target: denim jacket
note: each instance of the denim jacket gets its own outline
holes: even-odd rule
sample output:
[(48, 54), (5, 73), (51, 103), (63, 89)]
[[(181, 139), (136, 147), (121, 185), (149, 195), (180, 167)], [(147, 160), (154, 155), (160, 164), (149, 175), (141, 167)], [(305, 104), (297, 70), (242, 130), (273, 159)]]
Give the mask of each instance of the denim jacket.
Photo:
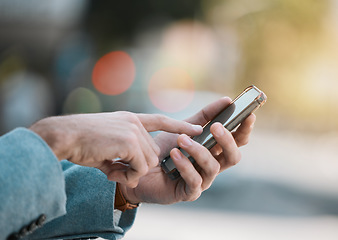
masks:
[(116, 184), (108, 180), (105, 174), (94, 168), (79, 166), (65, 160), (59, 162), (47, 144), (36, 134), (26, 128), (18, 128), (0, 137), (0, 239), (70, 239), (96, 237), (108, 239), (118, 239), (123, 237), (126, 232), (132, 225), (136, 214), (136, 210), (128, 210), (123, 213), (114, 209), (115, 190)]

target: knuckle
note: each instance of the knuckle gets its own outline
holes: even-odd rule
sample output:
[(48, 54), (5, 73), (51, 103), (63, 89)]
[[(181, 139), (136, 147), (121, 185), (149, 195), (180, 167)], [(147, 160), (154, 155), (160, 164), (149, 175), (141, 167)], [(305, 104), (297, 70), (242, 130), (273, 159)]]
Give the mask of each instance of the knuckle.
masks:
[(139, 120), (137, 116), (136, 115), (136, 114), (129, 112), (125, 111), (121, 111), (121, 115), (122, 113), (126, 119), (130, 122), (134, 123), (138, 123), (138, 119)]
[(134, 181), (132, 182), (128, 182), (126, 185), (128, 186), (126, 187), (133, 188), (137, 187), (138, 183), (138, 181)]
[(243, 136), (243, 137), (238, 139), (237, 141), (237, 145), (239, 146), (243, 146), (248, 144), (249, 142), (249, 137), (247, 136)]
[(203, 161), (203, 163), (200, 162), (198, 163), (201, 168), (205, 174), (206, 173), (208, 175), (214, 175), (215, 170), (216, 172), (215, 168), (215, 164), (211, 163), (211, 161)]
[(144, 163), (145, 164), (140, 165), (140, 166), (137, 170), (137, 172), (139, 176), (143, 176), (143, 175), (147, 174), (147, 173), (149, 169), (148, 165)]
[(197, 179), (191, 183), (191, 189), (193, 189), (193, 192), (198, 192), (201, 187), (202, 183), (202, 178), (199, 178)]
[(157, 120), (161, 125), (165, 125), (167, 123), (167, 119), (168, 119), (165, 115), (159, 114), (157, 114), (155, 115)]
[(158, 157), (154, 157), (154, 159), (153, 157), (149, 166), (152, 168), (156, 167), (159, 163), (159, 161)]
[(217, 161), (211, 169), (211, 175), (215, 176), (216, 175), (220, 172), (220, 165)]
[(133, 114), (128, 117), (130, 118), (128, 118), (131, 123), (137, 125), (141, 124), (137, 116)]
[(249, 142), (249, 138), (245, 138), (242, 142), (242, 145), (247, 145)]
[(200, 166), (204, 166), (202, 167), (205, 168), (209, 169), (214, 168), (214, 162), (215, 162), (213, 157), (207, 148), (204, 147), (199, 145), (197, 142), (196, 144), (192, 144), (194, 145), (191, 152), (190, 152), (193, 158), (197, 161)]
[(134, 124), (133, 123), (130, 127), (131, 132), (135, 134), (135, 136), (139, 134), (140, 130), (138, 126)]
[(241, 153), (242, 152), (238, 151), (237, 152), (232, 159), (233, 160), (229, 163), (233, 166), (234, 166), (240, 162), (241, 158)]
[(183, 172), (190, 172), (191, 168), (192, 167), (186, 164), (185, 164), (181, 166), (180, 167), (180, 171)]
[(198, 192), (189, 196), (187, 200), (188, 201), (193, 202), (191, 201), (196, 201), (201, 195), (201, 191)]
[(207, 185), (203, 186), (203, 191), (204, 191), (210, 188), (212, 184), (213, 183), (208, 183), (210, 184), (205, 184)]
[(117, 111), (112, 114), (118, 114), (124, 117), (129, 117), (127, 116), (131, 113), (130, 112), (124, 111)]
[(126, 173), (126, 177), (125, 184), (132, 184), (137, 178), (137, 177), (134, 171), (130, 170), (129, 169)]
[(138, 139), (136, 135), (134, 134), (128, 134), (124, 136), (125, 142), (126, 143), (130, 146), (132, 147), (134, 145), (138, 144)]

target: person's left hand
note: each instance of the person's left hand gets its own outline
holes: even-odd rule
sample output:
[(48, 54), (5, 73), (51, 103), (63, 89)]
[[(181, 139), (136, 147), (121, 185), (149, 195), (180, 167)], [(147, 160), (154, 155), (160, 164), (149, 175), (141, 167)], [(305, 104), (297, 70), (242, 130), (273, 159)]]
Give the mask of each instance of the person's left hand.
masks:
[[(170, 149), (174, 147), (175, 142), (183, 149), (193, 157), (198, 165), (197, 169), (176, 147), (170, 151), (170, 155), (182, 177), (176, 180), (171, 180), (162, 170), (160, 166), (151, 169), (148, 174), (144, 176), (140, 179), (139, 184), (136, 188), (129, 188), (122, 184), (119, 185), (126, 199), (133, 203), (146, 202), (150, 203), (169, 204), (182, 201), (194, 201), (200, 196), (203, 191), (209, 188), (217, 175), (226, 169), (240, 162), (241, 154), (238, 148), (248, 143), (249, 137), (255, 121), (255, 115), (251, 114), (232, 134), (219, 123), (215, 123), (209, 128), (218, 144), (210, 150), (210, 151), (184, 134), (179, 136), (167, 133), (161, 133), (155, 139), (161, 150), (160, 160), (167, 155)], [(231, 102), (229, 98), (222, 98), (206, 107), (187, 121), (194, 124), (204, 125), (214, 117)]]

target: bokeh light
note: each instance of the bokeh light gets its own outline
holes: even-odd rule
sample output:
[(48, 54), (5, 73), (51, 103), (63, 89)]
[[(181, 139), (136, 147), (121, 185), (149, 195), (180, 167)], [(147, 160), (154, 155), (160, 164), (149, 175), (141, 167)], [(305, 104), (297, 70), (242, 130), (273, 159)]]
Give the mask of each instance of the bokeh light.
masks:
[(180, 111), (186, 108), (190, 104), (193, 99), (194, 93), (194, 83), (192, 79), (188, 73), (182, 69), (174, 67), (168, 67), (161, 69), (154, 74), (150, 80), (148, 89), (150, 98), (152, 103), (159, 109), (165, 112), (171, 113)]
[[(201, 22), (194, 20), (185, 20), (181, 21), (178, 21), (171, 24), (166, 28), (162, 35), (162, 41), (158, 53), (156, 63), (163, 66), (175, 65), (187, 70), (196, 83), (196, 87), (204, 88), (205, 79), (211, 78), (215, 68), (219, 66), (222, 59), (219, 58), (219, 49), (217, 49), (218, 42), (216, 37), (212, 30), (206, 25)], [(214, 81), (206, 82), (210, 88), (210, 84), (214, 85)], [(226, 54), (222, 54), (223, 57), (228, 55)]]
[(115, 51), (107, 54), (100, 58), (95, 65), (93, 71), (92, 76), (92, 80), (93, 84), (98, 91), (104, 94), (109, 95), (118, 95), (124, 92), (129, 89), (133, 82), (135, 77), (135, 67), (134, 63), (132, 59), (126, 52), (120, 51)]
[[(4, 128), (8, 129), (12, 129), (18, 126), (24, 126), (26, 127), (38, 120), (49, 115), (53, 106), (52, 92), (49, 84), (46, 83), (46, 79), (42, 75), (22, 69), (18, 70), (7, 76), (2, 84), (0, 83), (0, 101), (3, 105), (0, 109), (0, 115), (2, 118), (2, 123)], [(14, 60), (11, 65), (15, 69), (15, 62)]]
[[(181, 1), (135, 1), (131, 3), (124, 1), (33, 1), (1, 0), (0, 5), (0, 24), (7, 27), (0, 28), (0, 135), (18, 126), (26, 126), (45, 116), (73, 113), (123, 111), (150, 113), (162, 113), (176, 119), (185, 119), (198, 111), (204, 106), (225, 95), (233, 98), (248, 85), (255, 84), (266, 93), (269, 99), (266, 105), (257, 112), (257, 120), (248, 145), (240, 149), (243, 158), (239, 164), (218, 176), (209, 190), (204, 192), (198, 201), (158, 208), (150, 204), (139, 209), (136, 222), (125, 239), (172, 239), (161, 234), (161, 226), (175, 222), (179, 215), (191, 216), (184, 228), (176, 227), (174, 233), (182, 239), (223, 239), (222, 226), (227, 226), (227, 236), (238, 240), (253, 239), (314, 239), (336, 240), (338, 235), (338, 160), (338, 93), (338, 0), (213, 0)], [(159, 221), (159, 231), (143, 231), (146, 227)], [(208, 229), (195, 234), (196, 226), (202, 224)]]
[(68, 96), (65, 102), (64, 101), (63, 112), (68, 114), (73, 113), (93, 113), (102, 111), (101, 104), (100, 100), (94, 92), (86, 88), (81, 87), (73, 90)]

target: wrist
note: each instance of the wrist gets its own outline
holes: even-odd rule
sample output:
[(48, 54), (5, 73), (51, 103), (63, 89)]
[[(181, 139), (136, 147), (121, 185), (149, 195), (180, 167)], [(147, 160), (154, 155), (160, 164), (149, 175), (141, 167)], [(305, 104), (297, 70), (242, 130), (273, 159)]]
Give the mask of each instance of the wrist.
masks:
[(123, 195), (125, 199), (125, 200), (132, 204), (138, 204), (142, 201), (136, 196), (135, 192), (135, 188), (129, 188), (122, 184), (118, 183), (116, 184), (119, 186), (120, 190)]
[(67, 159), (71, 157), (68, 153), (70, 149), (74, 149), (73, 145), (73, 141), (70, 133), (66, 133), (62, 126), (58, 120), (55, 119), (58, 117), (48, 117), (50, 118), (43, 119), (39, 121), (32, 125), (29, 129), (39, 135), (48, 145), (59, 160)]

